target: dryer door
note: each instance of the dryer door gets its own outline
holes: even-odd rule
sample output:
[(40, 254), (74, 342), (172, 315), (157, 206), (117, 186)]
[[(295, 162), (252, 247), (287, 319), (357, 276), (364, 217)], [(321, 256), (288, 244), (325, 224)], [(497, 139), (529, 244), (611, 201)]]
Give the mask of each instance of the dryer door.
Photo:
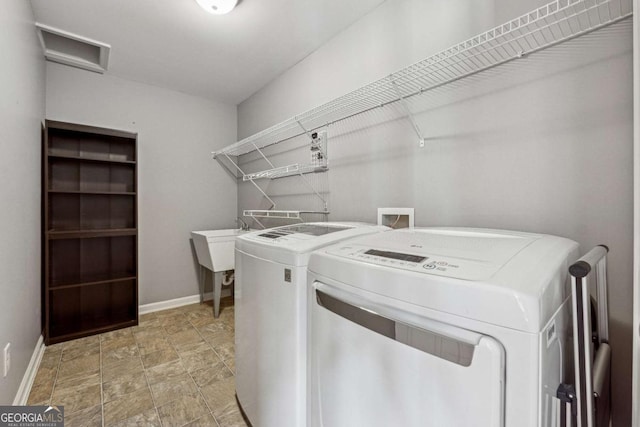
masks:
[(310, 372), (310, 425), (328, 427), (351, 426), (386, 427), (391, 425), (406, 426), (502, 426), (504, 422), (504, 374), (505, 355), (503, 346), (493, 338), (429, 319), (418, 323), (415, 316), (399, 311), (390, 306), (375, 304), (358, 295), (315, 281), (311, 303), (310, 342), (311, 359)]

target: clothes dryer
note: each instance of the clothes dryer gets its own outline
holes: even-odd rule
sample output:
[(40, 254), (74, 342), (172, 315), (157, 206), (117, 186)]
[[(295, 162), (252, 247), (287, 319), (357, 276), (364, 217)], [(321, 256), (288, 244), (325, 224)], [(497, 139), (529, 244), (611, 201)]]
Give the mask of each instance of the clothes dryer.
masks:
[(235, 313), (236, 371), (236, 393), (243, 410), (254, 427), (295, 427), (304, 426), (306, 421), (306, 318), (306, 270), (310, 252), (333, 243), (358, 236), (380, 232), (389, 228), (367, 224), (330, 222), (326, 223), (306, 223), (253, 232), (239, 236), (236, 242)]
[(568, 268), (578, 257), (578, 245), (571, 240), (552, 236), (496, 230), (449, 228), (393, 230), (379, 235), (365, 236), (320, 249), (312, 254), (309, 263), (309, 425), (314, 427), (461, 426), (492, 426), (527, 427), (554, 426), (559, 417), (559, 402), (555, 397), (557, 388), (568, 372), (565, 361), (571, 356), (571, 346), (567, 343), (571, 322)]

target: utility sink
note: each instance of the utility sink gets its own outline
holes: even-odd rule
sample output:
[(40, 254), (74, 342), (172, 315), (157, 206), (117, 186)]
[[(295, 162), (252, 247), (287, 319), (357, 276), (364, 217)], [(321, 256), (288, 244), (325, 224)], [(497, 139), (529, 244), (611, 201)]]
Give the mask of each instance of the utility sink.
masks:
[(202, 303), (204, 300), (204, 293), (207, 270), (212, 271), (214, 286), (213, 292), (214, 308), (214, 317), (218, 318), (219, 312), (219, 304), (222, 285), (228, 285), (232, 283), (233, 275), (228, 275), (223, 272), (235, 269), (235, 239), (240, 234), (248, 232), (248, 230), (236, 229), (221, 229), (217, 230), (192, 231), (191, 236), (193, 240), (200, 268), (200, 298)]
[(221, 229), (219, 230), (193, 231), (191, 234), (197, 254), (198, 262), (204, 267), (214, 272), (221, 272), (235, 269), (235, 258), (234, 253), (236, 236), (246, 231), (239, 229)]

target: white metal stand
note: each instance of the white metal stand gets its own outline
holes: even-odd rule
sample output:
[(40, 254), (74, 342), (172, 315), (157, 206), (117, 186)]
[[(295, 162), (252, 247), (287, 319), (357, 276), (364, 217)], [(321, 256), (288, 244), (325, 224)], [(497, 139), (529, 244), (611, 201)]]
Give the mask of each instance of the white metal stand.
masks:
[[(217, 273), (201, 265), (200, 264), (199, 274), (200, 296), (200, 301), (201, 305), (204, 301), (205, 287), (206, 282), (207, 272), (211, 272), (213, 283), (213, 303), (214, 319), (219, 317), (220, 308), (219, 310), (223, 283), (223, 277), (226, 272), (219, 272)], [(233, 287), (232, 289), (232, 296), (233, 294)]]

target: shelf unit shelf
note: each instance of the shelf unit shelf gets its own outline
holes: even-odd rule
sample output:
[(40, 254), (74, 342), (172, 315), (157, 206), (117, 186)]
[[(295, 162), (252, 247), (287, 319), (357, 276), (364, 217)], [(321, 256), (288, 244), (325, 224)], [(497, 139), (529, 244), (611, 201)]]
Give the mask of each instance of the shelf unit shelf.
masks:
[(137, 135), (126, 132), (47, 120), (43, 136), (43, 172), (42, 176), (43, 218), (42, 230), (43, 250), (43, 281), (42, 300), (43, 325), (46, 345), (134, 325), (138, 323), (137, 210)]
[(69, 190), (47, 190), (48, 192), (54, 194), (76, 194), (99, 195), (119, 195), (130, 196), (134, 196), (137, 194), (134, 192), (126, 192), (104, 191), (91, 191)]
[(63, 239), (93, 238), (104, 237), (133, 236), (137, 235), (137, 229), (133, 228), (128, 228), (126, 229), (113, 229), (91, 230), (49, 230), (48, 232), (50, 240)]
[(115, 283), (119, 282), (135, 280), (136, 276), (129, 275), (116, 278), (101, 280), (90, 281), (79, 283), (73, 283), (61, 285), (51, 286), (49, 290), (50, 292), (54, 292), (60, 290), (79, 287), (99, 285)]
[(56, 159), (76, 161), (94, 162), (101, 163), (111, 163), (122, 164), (135, 165), (136, 163), (135, 161), (125, 160), (121, 160), (104, 158), (86, 157), (72, 155), (52, 154), (50, 153), (46, 156), (51, 159)]
[(429, 93), (431, 91), (489, 69), (602, 28), (632, 16), (632, 0), (555, 0), (517, 18), (477, 35), (405, 68), (324, 104), (311, 109), (212, 153), (215, 159), (224, 156), (240, 156), (265, 147), (303, 135), (378, 108), (404, 101), (408, 98)]

